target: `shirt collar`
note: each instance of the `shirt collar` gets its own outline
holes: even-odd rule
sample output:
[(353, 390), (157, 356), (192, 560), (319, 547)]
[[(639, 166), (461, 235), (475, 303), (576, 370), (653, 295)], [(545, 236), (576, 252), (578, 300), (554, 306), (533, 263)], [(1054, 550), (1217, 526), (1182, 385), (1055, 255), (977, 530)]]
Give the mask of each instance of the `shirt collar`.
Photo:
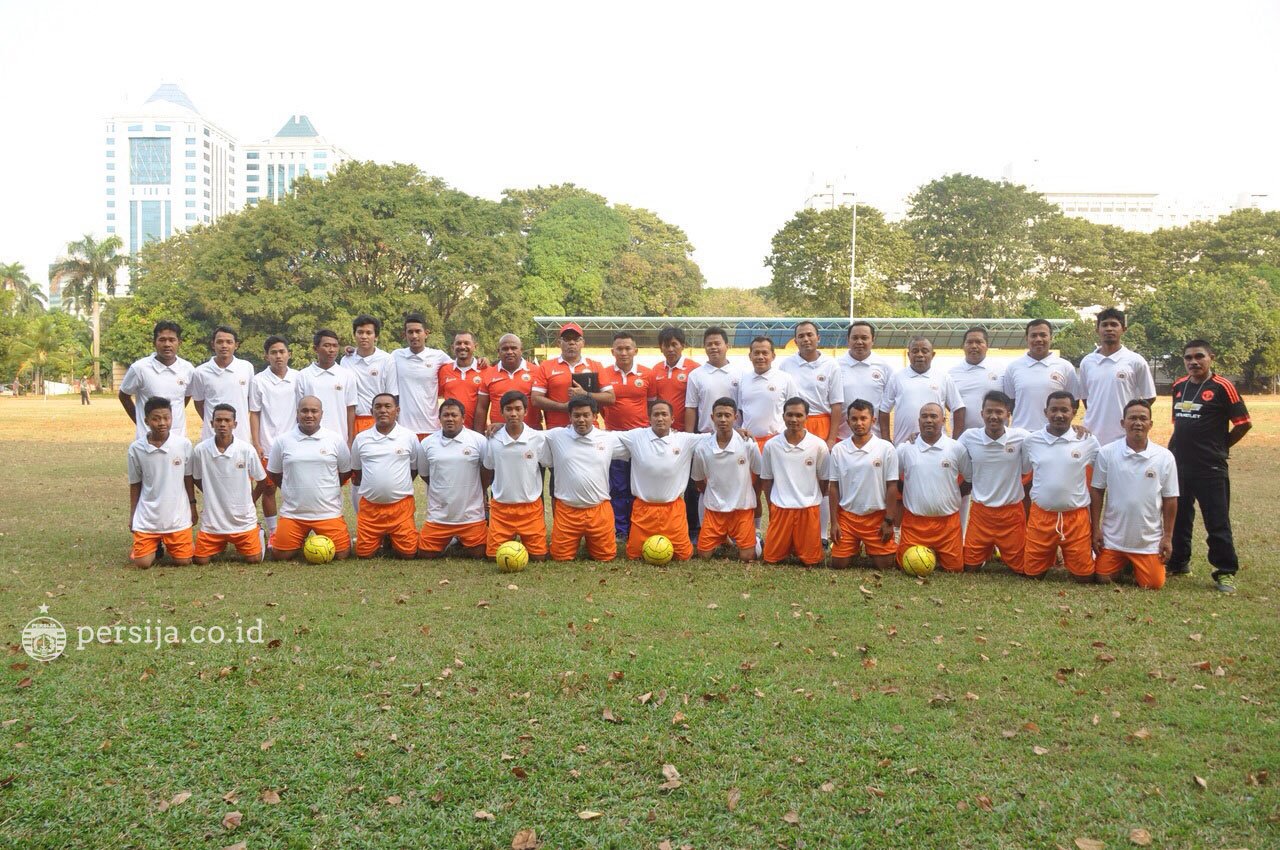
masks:
[(771, 380), (780, 377), (780, 370), (776, 367), (772, 366), (764, 373), (757, 373), (753, 367), (750, 375), (753, 380), (758, 378)]
[(660, 365), (667, 370), (667, 374), (685, 369), (690, 359), (683, 355), (682, 354), (676, 365), (672, 366), (666, 363), (665, 356)]
[(367, 356), (360, 355), (357, 350), (347, 356), (354, 360), (359, 361), (364, 363), (368, 363), (385, 356), (386, 352), (375, 346), (374, 352)]
[(502, 364), (500, 360), (496, 365), (499, 370), (510, 377), (512, 377), (521, 372), (527, 370), (527, 365), (525, 359), (521, 358), (520, 362), (514, 370), (508, 371)]
[(156, 446), (150, 442), (150, 440), (145, 437), (142, 439), (148, 453), (162, 452), (167, 453), (172, 449), (172, 445), (175, 440), (182, 435), (171, 431), (169, 438), (161, 446)]
[(710, 445), (713, 452), (717, 454), (725, 454), (736, 451), (740, 445), (746, 441), (736, 430), (732, 431), (728, 445), (723, 448), (719, 446), (718, 440), (714, 432), (709, 435)]
[(314, 374), (322, 374), (335, 375), (338, 364), (335, 360), (334, 365), (327, 368), (321, 367), (315, 362), (311, 363), (308, 368), (312, 370)]
[(504, 444), (527, 443), (532, 430), (526, 423), (519, 436), (515, 437), (511, 436), (504, 423), (503, 427), (495, 434), (495, 439)]
[(1051, 444), (1059, 441), (1068, 442), (1075, 442), (1081, 439), (1077, 434), (1074, 427), (1069, 427), (1064, 435), (1060, 436), (1054, 435), (1048, 431), (1047, 424), (1040, 432), (1046, 442)]
[(986, 370), (986, 357), (979, 364), (971, 364), (966, 360), (960, 363), (957, 368), (966, 371)]
[(465, 375), (469, 371), (479, 371), (478, 365), (474, 357), (471, 364), (465, 367), (458, 364), (456, 359), (452, 361), (452, 365), (461, 373)]
[(1127, 457), (1135, 456), (1149, 459), (1153, 444), (1149, 438), (1147, 445), (1143, 450), (1139, 451), (1133, 450), (1128, 444), (1126, 439), (1123, 443), (1122, 456)]
[(178, 365), (182, 362), (180, 357), (176, 358), (172, 364), (166, 365), (160, 362), (154, 352), (150, 357), (152, 369), (157, 372), (167, 371), (176, 373)]
[(269, 376), (269, 380), (271, 380), (276, 384), (291, 382), (295, 374), (295, 370), (291, 369), (287, 369), (285, 375), (282, 377), (277, 375), (269, 367), (262, 371), (265, 374)]
[(615, 362), (611, 367), (620, 374), (624, 378), (628, 376), (640, 376), (638, 363), (633, 360), (632, 366), (628, 371), (624, 372), (620, 370)]
[(866, 358), (862, 360), (857, 360), (846, 350), (839, 358), (841, 365), (849, 367), (871, 367), (879, 364), (874, 361), (876, 356), (874, 351), (870, 352)]
[(941, 435), (936, 442), (931, 445), (925, 442), (922, 436), (918, 434), (912, 442), (916, 445), (918, 451), (923, 452), (935, 450), (941, 450), (944, 448), (947, 438), (945, 434)]

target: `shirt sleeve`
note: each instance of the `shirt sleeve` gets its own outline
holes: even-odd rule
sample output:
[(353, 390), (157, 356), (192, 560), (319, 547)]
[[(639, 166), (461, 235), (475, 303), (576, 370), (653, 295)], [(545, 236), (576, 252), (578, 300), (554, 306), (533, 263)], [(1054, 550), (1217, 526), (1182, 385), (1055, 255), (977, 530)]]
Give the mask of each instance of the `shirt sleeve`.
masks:
[(189, 474), (196, 480), (202, 480), (203, 476), (201, 452), (197, 451), (193, 451), (190, 466)]
[(828, 405), (844, 404), (844, 395), (842, 371), (837, 364), (836, 368), (831, 370), (827, 391)]
[(957, 444), (955, 453), (957, 460), (958, 473), (967, 481), (972, 481), (972, 466), (971, 459), (967, 450), (963, 445)]
[(183, 471), (184, 477), (192, 474), (193, 452), (193, 447), (189, 440), (185, 440), (182, 447), (183, 457)]
[(633, 435), (635, 432), (627, 431), (629, 432), (605, 432), (613, 434), (614, 438), (614, 445), (612, 451), (612, 458), (618, 460), (630, 460), (631, 456), (629, 439), (634, 439)]
[(347, 444), (345, 440), (339, 439), (336, 443), (338, 449), (336, 453), (338, 464), (338, 472), (343, 473), (350, 472), (352, 468), (351, 463), (351, 455)]
[(309, 389), (309, 383), (305, 373), (299, 372), (298, 377), (295, 383), (295, 404), (305, 397), (310, 394)]
[(276, 439), (271, 448), (268, 457), (267, 470), (274, 474), (282, 474), (282, 440)]
[[(686, 381), (686, 398), (685, 402), (687, 408), (696, 408), (700, 406), (700, 401), (701, 391), (699, 387), (699, 382), (695, 380), (693, 373), (691, 372)], [(741, 381), (737, 390), (735, 392), (735, 401), (737, 404), (741, 389)]]
[(896, 450), (890, 450), (885, 456), (883, 464), (884, 470), (883, 475), (883, 479), (886, 483), (899, 480), (900, 476), (900, 466), (898, 454)]
[(545, 366), (548, 361), (544, 361), (533, 370), (532, 379), (533, 386), (532, 388), (533, 392), (539, 392), (546, 395), (548, 388), (548, 383), (545, 370)]
[(1171, 455), (1167, 457), (1162, 470), (1161, 491), (1162, 498), (1175, 498), (1180, 495), (1178, 479), (1176, 468), (1176, 462)]
[(1071, 392), (1077, 398), (1081, 398), (1084, 392), (1078, 371), (1070, 362), (1064, 360), (1064, 365), (1067, 372), (1066, 389)]
[(695, 445), (690, 471), (690, 477), (696, 481), (702, 481), (706, 479), (705, 465), (702, 457), (703, 453)]
[(262, 412), (261, 391), (256, 376), (250, 379), (247, 401), (248, 408), (250, 412)]
[(889, 377), (885, 385), (883, 395), (879, 407), (880, 412), (888, 412), (892, 411), (897, 402), (898, 392), (898, 382), (896, 374)]
[(817, 467), (817, 474), (819, 481), (828, 480), (830, 474), (831, 466), (830, 452), (824, 441), (819, 451), (819, 455)]
[(1105, 490), (1107, 486), (1108, 471), (1109, 463), (1107, 453), (1101, 452), (1096, 458), (1093, 463), (1093, 471), (1090, 486), (1100, 490)]
[(554, 468), (554, 456), (552, 450), (552, 442), (553, 438), (551, 432), (547, 432), (538, 450), (539, 463), (544, 467)]
[[(748, 439), (747, 453), (748, 457), (748, 464), (751, 471), (757, 475), (760, 475), (763, 467), (762, 451), (757, 442), (753, 439)], [(709, 439), (715, 439), (713, 435)]]
[(1002, 391), (1014, 401), (1016, 407), (1017, 401), (1014, 386), (1014, 370), (1011, 366), (1006, 369), (1001, 378)]
[(198, 369), (192, 373), (188, 389), (188, 394), (194, 401), (204, 401), (206, 397), (202, 371)]
[(250, 478), (255, 481), (261, 481), (265, 479), (266, 474), (258, 454), (250, 448), (245, 454), (248, 473)]
[(383, 377), (383, 390), (398, 397), (399, 393), (398, 376), (398, 371), (396, 367), (396, 358), (392, 356), (387, 359), (387, 363)]
[(350, 448), (350, 467), (352, 471), (362, 471), (362, 464), (360, 454), (360, 449), (364, 441), (359, 437), (362, 435), (357, 435)]
[(137, 484), (142, 482), (142, 471), (140, 462), (136, 456), (132, 444), (126, 452), (126, 459), (128, 480), (130, 484)]
[(767, 448), (768, 444), (766, 444), (766, 449), (761, 454), (761, 459), (759, 477), (763, 479), (774, 479), (771, 460), (771, 453)]
[(1145, 360), (1138, 358), (1135, 363), (1137, 394), (1137, 398), (1157, 398), (1157, 392), (1150, 366)]
[(965, 408), (966, 405), (957, 385), (949, 374), (944, 379), (944, 391), (946, 396), (948, 407), (952, 412)]
[(128, 368), (120, 386), (120, 391), (128, 395), (136, 395), (142, 387), (142, 382), (140, 373), (135, 363)]
[(358, 378), (355, 372), (349, 370), (349, 379), (345, 382), (344, 391), (344, 398), (346, 406), (350, 407), (357, 405), (358, 397), (357, 386), (358, 388)]

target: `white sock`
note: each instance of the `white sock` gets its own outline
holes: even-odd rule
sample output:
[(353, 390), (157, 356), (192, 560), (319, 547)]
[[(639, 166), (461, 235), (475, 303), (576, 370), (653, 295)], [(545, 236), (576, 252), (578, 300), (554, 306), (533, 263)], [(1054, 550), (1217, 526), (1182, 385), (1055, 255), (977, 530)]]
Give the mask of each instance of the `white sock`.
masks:
[(275, 533), (277, 524), (277, 518), (276, 514), (271, 516), (264, 516), (263, 520), (263, 524), (268, 537), (269, 536)]

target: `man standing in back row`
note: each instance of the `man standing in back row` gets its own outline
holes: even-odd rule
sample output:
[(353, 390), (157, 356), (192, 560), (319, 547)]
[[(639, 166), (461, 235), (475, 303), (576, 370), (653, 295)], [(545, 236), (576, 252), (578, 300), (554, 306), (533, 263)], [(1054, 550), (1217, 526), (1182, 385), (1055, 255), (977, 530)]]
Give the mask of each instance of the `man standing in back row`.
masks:
[(1045, 411), (1047, 401), (1051, 393), (1061, 391), (1069, 392), (1074, 400), (1081, 396), (1076, 370), (1070, 362), (1051, 352), (1052, 338), (1052, 327), (1046, 319), (1033, 319), (1026, 326), (1025, 334), (1027, 345), (1027, 352), (1008, 365), (1002, 380), (1004, 393), (1014, 401), (1011, 426), (1033, 432), (1042, 429), (1047, 423)]
[(1115, 308), (1107, 308), (1096, 317), (1097, 349), (1083, 358), (1080, 367), (1080, 380), (1086, 409), (1083, 424), (1104, 446), (1125, 436), (1121, 423), (1122, 411), (1129, 401), (1139, 399), (1153, 403), (1157, 394), (1150, 369), (1145, 359), (1122, 344), (1121, 340), (1126, 327), (1125, 313)]

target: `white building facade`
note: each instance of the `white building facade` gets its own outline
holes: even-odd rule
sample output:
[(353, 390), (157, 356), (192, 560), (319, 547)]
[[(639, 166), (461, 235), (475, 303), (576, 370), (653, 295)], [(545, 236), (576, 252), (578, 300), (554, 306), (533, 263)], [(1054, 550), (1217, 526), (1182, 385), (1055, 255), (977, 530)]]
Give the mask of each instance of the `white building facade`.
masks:
[(247, 205), (264, 200), (277, 201), (289, 194), (296, 179), (305, 174), (322, 180), (333, 172), (341, 163), (351, 159), (350, 155), (318, 134), (310, 120), (304, 115), (293, 115), (275, 136), (258, 143), (245, 145), (240, 196)]

